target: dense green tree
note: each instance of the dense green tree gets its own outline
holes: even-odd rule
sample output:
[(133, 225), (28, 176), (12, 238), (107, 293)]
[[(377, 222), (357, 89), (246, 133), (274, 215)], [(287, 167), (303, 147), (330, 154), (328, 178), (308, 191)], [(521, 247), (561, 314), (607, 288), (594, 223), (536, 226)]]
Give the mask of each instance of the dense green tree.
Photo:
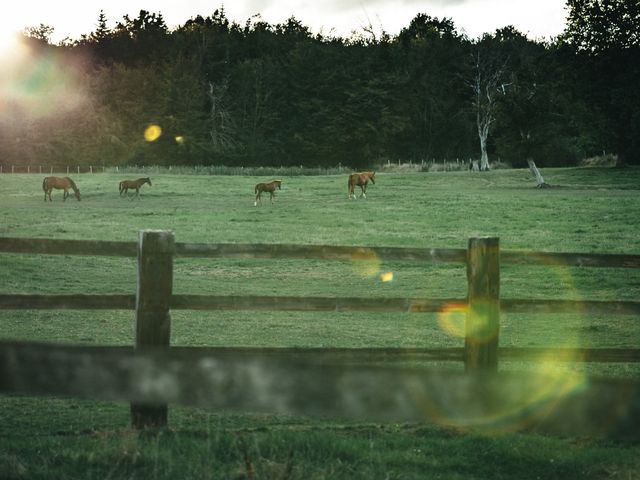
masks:
[(605, 122), (609, 134), (598, 147), (618, 153), (621, 164), (631, 163), (640, 164), (640, 94), (637, 88), (637, 81), (640, 76), (640, 0), (567, 0), (568, 13), (567, 26), (562, 39), (576, 50), (576, 56), (571, 65), (579, 70), (581, 75), (579, 88), (597, 115), (586, 118), (593, 123), (584, 123), (584, 128), (595, 131), (602, 130), (601, 121)]
[(419, 160), (435, 158), (469, 157), (472, 153), (472, 132), (468, 112), (471, 97), (464, 80), (468, 66), (469, 41), (457, 32), (452, 21), (448, 19), (441, 20), (420, 13), (411, 22), (409, 26), (401, 31), (397, 40), (398, 46), (396, 66), (403, 80), (396, 90), (407, 116), (408, 125), (401, 133), (401, 141), (404, 146), (397, 156)]
[[(487, 155), (522, 167), (530, 157), (540, 165), (568, 165), (604, 150), (617, 153), (628, 163), (639, 161), (640, 95), (634, 85), (640, 76), (639, 39), (639, 1), (568, 0), (568, 29), (556, 42), (533, 41), (510, 26), (471, 40), (457, 30), (451, 19), (439, 19), (420, 12), (396, 37), (368, 28), (347, 38), (316, 35), (294, 17), (273, 26), (255, 15), (242, 26), (228, 19), (222, 7), (208, 16), (197, 16), (171, 31), (160, 14), (141, 10), (136, 17), (126, 16), (110, 30), (103, 10), (98, 13), (95, 30), (75, 42), (50, 43), (52, 28), (42, 25), (24, 32), (32, 54), (27, 65), (14, 68), (12, 84), (1, 90), (0, 154), (5, 162), (108, 164), (194, 164), (348, 166), (361, 169), (390, 159), (407, 161), (480, 157), (479, 138), (484, 99), (490, 98), (483, 147)], [(151, 124), (160, 126), (162, 134), (153, 140), (145, 139), (144, 130)]]

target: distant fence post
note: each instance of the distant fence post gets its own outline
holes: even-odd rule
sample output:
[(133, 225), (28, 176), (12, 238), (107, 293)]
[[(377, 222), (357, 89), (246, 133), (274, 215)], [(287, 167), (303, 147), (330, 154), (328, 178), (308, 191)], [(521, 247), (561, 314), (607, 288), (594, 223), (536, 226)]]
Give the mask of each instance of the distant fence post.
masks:
[(499, 271), (499, 238), (491, 237), (469, 238), (467, 258), (468, 300), (468, 308), (465, 332), (465, 371), (497, 371), (500, 312), (499, 287), (500, 280)]
[[(170, 344), (170, 300), (172, 292), (173, 261), (174, 247), (174, 234), (170, 231), (146, 230), (139, 232), (138, 253), (138, 279), (136, 301), (136, 319), (135, 350), (142, 350), (146, 348), (168, 348)], [(155, 427), (166, 426), (168, 409), (167, 405), (138, 404), (131, 403), (131, 423), (134, 428)]]

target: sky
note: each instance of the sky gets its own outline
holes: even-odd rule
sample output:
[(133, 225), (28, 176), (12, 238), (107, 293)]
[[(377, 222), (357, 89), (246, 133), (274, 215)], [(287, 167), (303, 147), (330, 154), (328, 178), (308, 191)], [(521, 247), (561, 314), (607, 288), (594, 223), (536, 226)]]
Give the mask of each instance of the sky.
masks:
[(197, 15), (208, 16), (223, 5), (228, 18), (243, 25), (252, 16), (259, 14), (262, 20), (272, 24), (281, 23), (293, 15), (313, 32), (327, 35), (346, 36), (367, 26), (372, 26), (376, 34), (383, 30), (394, 36), (420, 12), (440, 19), (445, 17), (452, 18), (457, 28), (472, 38), (508, 25), (513, 25), (520, 31), (533, 39), (548, 39), (563, 32), (565, 20), (565, 0), (236, 0), (224, 3), (213, 0), (56, 0), (19, 0), (1, 13), (0, 20), (0, 31), (5, 34), (44, 24), (55, 28), (51, 40), (57, 42), (67, 37), (74, 40), (95, 30), (100, 9), (105, 12), (109, 27), (113, 27), (125, 14), (136, 18), (141, 9), (154, 13), (161, 13), (170, 28), (181, 25)]

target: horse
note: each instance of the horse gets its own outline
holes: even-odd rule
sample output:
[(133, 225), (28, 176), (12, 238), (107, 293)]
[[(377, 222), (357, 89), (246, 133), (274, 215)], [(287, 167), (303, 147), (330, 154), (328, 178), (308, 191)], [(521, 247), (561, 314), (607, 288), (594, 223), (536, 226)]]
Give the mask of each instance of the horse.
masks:
[(44, 201), (46, 202), (48, 196), (50, 201), (52, 201), (51, 195), (52, 189), (60, 189), (64, 190), (63, 197), (63, 201), (65, 201), (69, 195), (69, 189), (72, 189), (78, 201), (81, 201), (80, 191), (72, 179), (68, 177), (60, 177), (50, 176), (44, 178), (42, 185), (44, 193)]
[(119, 183), (119, 191), (121, 196), (128, 193), (128, 189), (135, 189), (137, 195), (139, 198), (139, 190), (144, 183), (148, 183), (151, 187), (152, 185), (150, 178), (146, 177), (147, 178), (140, 178), (136, 180), (124, 180)]
[(256, 195), (256, 199), (253, 206), (257, 206), (258, 202), (262, 203), (261, 202), (261, 196), (262, 192), (270, 192), (270, 200), (272, 204), (275, 196), (275, 192), (276, 188), (281, 189), (282, 180), (274, 180), (269, 183), (258, 183), (255, 187), (254, 192)]
[(355, 185), (360, 186), (362, 192), (361, 197), (366, 198), (366, 191), (369, 180), (375, 185), (375, 172), (368, 171), (370, 172), (363, 172), (353, 173), (349, 175), (348, 184), (348, 196), (349, 200), (351, 197), (356, 198), (354, 191)]

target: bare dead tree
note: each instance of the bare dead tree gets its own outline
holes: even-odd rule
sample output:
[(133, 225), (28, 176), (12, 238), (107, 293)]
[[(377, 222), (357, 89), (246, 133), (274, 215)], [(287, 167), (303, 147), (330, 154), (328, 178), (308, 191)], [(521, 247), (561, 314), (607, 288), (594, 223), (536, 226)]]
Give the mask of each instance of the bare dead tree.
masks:
[(506, 68), (507, 60), (497, 66), (495, 62), (487, 55), (482, 55), (480, 45), (474, 56), (474, 78), (470, 85), (474, 93), (474, 105), (476, 116), (476, 121), (481, 151), (481, 158), (479, 168), (480, 171), (490, 170), (487, 148), (487, 141), (490, 131), (491, 126), (495, 120), (497, 102), (497, 98), (506, 93), (506, 88), (509, 84), (502, 81)]
[(228, 79), (226, 78), (218, 83), (208, 82), (208, 95), (211, 104), (209, 118), (210, 128), (209, 133), (212, 146), (217, 150), (222, 151), (230, 149), (234, 147), (236, 143), (233, 136), (234, 131), (232, 119), (226, 104), (227, 93), (228, 89)]

